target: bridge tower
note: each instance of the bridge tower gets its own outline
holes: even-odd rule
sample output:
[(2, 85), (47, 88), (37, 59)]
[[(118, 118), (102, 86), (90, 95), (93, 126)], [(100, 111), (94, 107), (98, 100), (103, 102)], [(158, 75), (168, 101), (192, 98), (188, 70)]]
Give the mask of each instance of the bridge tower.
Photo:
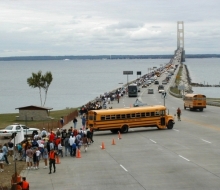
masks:
[(178, 21), (177, 24), (177, 49), (182, 49), (182, 54), (181, 59), (182, 57), (181, 62), (185, 62), (185, 57), (184, 42), (184, 22), (182, 21)]

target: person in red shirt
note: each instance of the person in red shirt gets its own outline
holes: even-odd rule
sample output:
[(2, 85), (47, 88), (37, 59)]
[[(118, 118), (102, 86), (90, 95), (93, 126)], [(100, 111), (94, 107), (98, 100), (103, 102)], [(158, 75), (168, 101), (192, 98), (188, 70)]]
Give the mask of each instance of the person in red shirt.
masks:
[(22, 184), (22, 190), (29, 190), (29, 182), (26, 181), (26, 177), (22, 177), (22, 181), (23, 179)]
[(59, 137), (55, 139), (55, 149), (58, 150), (58, 144), (61, 143), (61, 138)]
[(55, 159), (56, 155), (57, 157), (57, 153), (58, 152), (54, 151), (54, 149), (51, 149), (49, 153), (49, 170), (50, 170), (49, 174), (51, 174), (52, 165), (53, 165), (54, 173), (56, 172)]
[(55, 137), (55, 133), (54, 135), (53, 131), (51, 131), (49, 138), (50, 141), (53, 142), (54, 142)]

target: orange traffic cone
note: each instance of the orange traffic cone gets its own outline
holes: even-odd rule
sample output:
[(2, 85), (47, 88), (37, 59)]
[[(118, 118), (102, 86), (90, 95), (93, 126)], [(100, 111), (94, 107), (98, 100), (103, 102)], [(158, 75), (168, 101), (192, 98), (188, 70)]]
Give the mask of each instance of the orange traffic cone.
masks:
[(60, 164), (61, 163), (58, 155), (56, 157), (56, 164)]
[(114, 138), (112, 141), (112, 145), (116, 145), (115, 142)]
[(105, 149), (105, 146), (103, 141), (102, 144), (101, 149)]
[(81, 153), (79, 149), (77, 149), (76, 158), (81, 158)]
[(121, 139), (121, 135), (119, 130), (118, 133), (118, 139)]

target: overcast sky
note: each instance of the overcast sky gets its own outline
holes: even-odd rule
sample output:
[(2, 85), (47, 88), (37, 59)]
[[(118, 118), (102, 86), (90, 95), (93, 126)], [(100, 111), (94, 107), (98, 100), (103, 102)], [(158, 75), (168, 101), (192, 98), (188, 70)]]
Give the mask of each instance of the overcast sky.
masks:
[(213, 53), (220, 54), (220, 0), (58, 0), (0, 0), (0, 57), (15, 56), (56, 55), (143, 55), (172, 54), (177, 47), (177, 21), (184, 21), (185, 50), (187, 54), (209, 54)]

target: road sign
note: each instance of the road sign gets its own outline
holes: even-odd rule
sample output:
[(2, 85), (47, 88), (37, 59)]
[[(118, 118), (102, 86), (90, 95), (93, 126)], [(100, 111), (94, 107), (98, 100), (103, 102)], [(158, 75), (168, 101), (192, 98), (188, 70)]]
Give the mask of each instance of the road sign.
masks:
[(141, 71), (137, 71), (137, 75), (141, 75)]
[(126, 75), (133, 75), (133, 71), (123, 71), (123, 74)]

